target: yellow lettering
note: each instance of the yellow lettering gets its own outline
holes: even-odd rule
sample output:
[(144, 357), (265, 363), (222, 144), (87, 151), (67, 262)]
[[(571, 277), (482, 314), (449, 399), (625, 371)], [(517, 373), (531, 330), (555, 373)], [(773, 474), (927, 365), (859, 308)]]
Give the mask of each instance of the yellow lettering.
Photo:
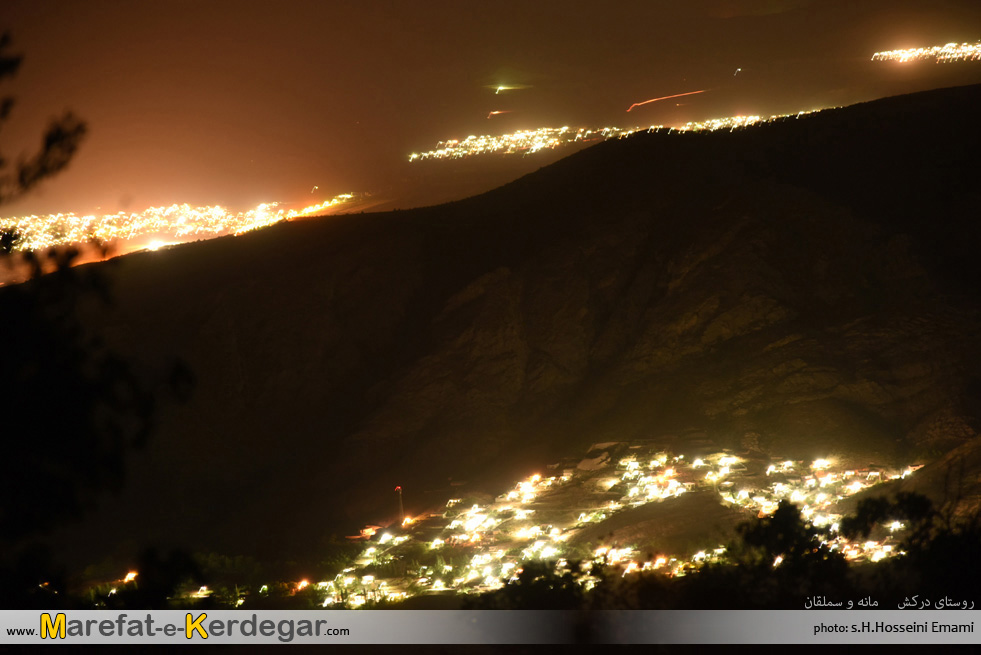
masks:
[(66, 635), (66, 615), (62, 613), (57, 614), (53, 623), (49, 613), (45, 613), (41, 615), (41, 638), (58, 638), (65, 639)]
[(192, 614), (188, 613), (186, 616), (186, 622), (185, 635), (187, 639), (192, 639), (192, 631), (196, 631), (203, 639), (207, 639), (208, 635), (201, 624), (206, 619), (207, 615), (206, 613), (202, 613), (197, 619), (192, 620)]

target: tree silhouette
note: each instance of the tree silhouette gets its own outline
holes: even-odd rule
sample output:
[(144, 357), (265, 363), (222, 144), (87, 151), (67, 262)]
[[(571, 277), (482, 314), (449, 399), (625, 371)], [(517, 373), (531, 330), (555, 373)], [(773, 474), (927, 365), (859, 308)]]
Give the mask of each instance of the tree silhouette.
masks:
[(954, 512), (953, 506), (948, 512), (938, 511), (928, 497), (912, 492), (899, 492), (891, 499), (884, 497), (867, 498), (860, 502), (854, 515), (846, 518), (841, 522), (842, 532), (850, 537), (867, 537), (879, 526), (890, 521), (899, 521), (903, 524), (902, 539), (897, 547), (904, 555), (887, 560), (877, 571), (871, 582), (882, 594), (900, 598), (916, 593), (934, 600), (949, 596), (958, 600), (973, 599), (981, 582), (981, 573), (974, 560), (981, 547), (981, 511), (975, 510), (959, 517)]
[(533, 561), (524, 564), (517, 580), (496, 591), (478, 596), (464, 606), (470, 609), (575, 609), (581, 607), (584, 593), (582, 586), (577, 582), (578, 565), (574, 564), (572, 569), (562, 572), (557, 572), (555, 562), (543, 562)]
[(769, 516), (756, 521), (741, 524), (737, 529), (743, 541), (755, 556), (751, 559), (766, 566), (773, 566), (775, 561), (792, 565), (808, 558), (819, 550), (818, 538), (819, 532), (814, 526), (805, 522), (798, 507), (786, 500), (782, 500), (775, 511)]
[[(8, 203), (21, 196), (44, 180), (64, 169), (73, 157), (86, 133), (86, 125), (70, 112), (66, 112), (62, 117), (52, 122), (42, 138), (41, 148), (35, 155), (26, 158), (22, 157), (13, 171), (5, 171), (7, 162), (0, 151), (0, 204)], [(0, 81), (16, 74), (22, 61), (22, 56), (7, 53), (12, 40), (7, 32), (0, 37)], [(4, 95), (0, 100), (0, 131), (10, 115), (15, 103), (14, 97)]]
[(158, 553), (156, 549), (151, 547), (144, 550), (139, 557), (137, 567), (139, 575), (130, 586), (106, 598), (104, 602), (104, 606), (115, 609), (166, 609), (171, 606), (171, 598), (175, 589), (184, 583), (200, 584), (203, 579), (199, 566), (185, 553), (179, 550), (172, 550), (163, 559)]
[[(3, 453), (0, 457), (0, 605), (17, 608), (51, 577), (52, 567), (39, 555), (30, 540), (92, 507), (101, 493), (118, 491), (122, 485), (126, 453), (144, 443), (150, 431), (157, 396), (163, 385), (186, 396), (192, 382), (187, 368), (176, 363), (165, 380), (152, 381), (137, 373), (127, 361), (110, 350), (79, 318), (83, 305), (109, 304), (108, 281), (101, 269), (83, 270), (70, 266), (80, 252), (71, 246), (41, 254), (33, 252), (13, 253), (19, 236), (8, 232), (0, 236), (0, 258), (8, 265), (18, 256), (30, 266), (32, 280), (0, 291), (0, 422), (3, 438)], [(69, 113), (47, 129), (39, 153), (20, 161), (13, 172), (3, 172), (6, 162), (0, 158), (0, 204), (19, 196), (66, 167), (85, 133), (85, 125)], [(6, 54), (11, 38), (6, 34), (0, 38), (0, 80), (16, 73), (22, 57)], [(9, 116), (14, 99), (0, 98), (0, 125)], [(43, 275), (53, 265), (54, 273)]]
[(940, 517), (929, 498), (919, 494), (908, 492), (899, 492), (891, 502), (887, 497), (877, 496), (864, 499), (858, 504), (855, 514), (842, 520), (841, 525), (842, 533), (849, 538), (868, 537), (876, 526), (889, 520), (896, 520), (906, 522), (905, 545), (910, 548), (926, 542), (931, 538), (934, 526)]

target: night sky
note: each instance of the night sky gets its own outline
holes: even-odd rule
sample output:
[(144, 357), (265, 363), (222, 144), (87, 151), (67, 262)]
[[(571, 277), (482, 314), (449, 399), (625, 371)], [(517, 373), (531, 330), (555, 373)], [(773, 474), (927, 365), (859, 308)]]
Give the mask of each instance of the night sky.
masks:
[[(407, 185), (407, 154), (432, 148), (438, 140), (548, 126), (635, 127), (741, 114), (771, 114), (845, 104), (918, 90), (981, 82), (981, 62), (896, 64), (869, 61), (875, 51), (981, 40), (981, 4), (975, 0), (821, 0), (701, 0), (535, 3), (502, 1), (462, 2), (172, 1), (141, 2), (5, 0), (0, 7), (0, 28), (10, 31), (14, 52), (25, 55), (19, 74), (1, 88), (19, 101), (0, 139), (8, 159), (35, 149), (49, 119), (70, 108), (88, 123), (91, 132), (71, 168), (26, 197), (1, 209), (4, 216), (67, 211), (105, 213), (179, 202), (246, 207), (265, 201), (306, 202), (349, 191), (361, 192)], [(633, 102), (699, 90), (706, 92), (647, 105), (625, 113)], [(528, 87), (494, 95), (497, 84)], [(511, 111), (489, 119), (490, 111)]]

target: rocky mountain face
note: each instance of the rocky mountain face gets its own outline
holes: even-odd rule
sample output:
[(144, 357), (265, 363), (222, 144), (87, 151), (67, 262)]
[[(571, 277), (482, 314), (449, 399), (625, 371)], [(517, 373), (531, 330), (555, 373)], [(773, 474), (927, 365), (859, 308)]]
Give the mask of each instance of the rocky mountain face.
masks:
[(682, 451), (692, 440), (790, 458), (834, 455), (862, 462), (933, 461), (955, 449), (974, 453), (981, 414), (981, 321), (977, 267), (981, 127), (976, 123), (981, 87), (963, 87), (889, 99), (728, 133), (651, 133), (599, 144), (484, 195), (437, 207), (283, 224), (249, 235), (122, 257), (111, 269), (115, 305), (86, 317), (118, 352), (152, 370), (174, 355), (184, 360), (198, 380), (190, 403), (165, 407), (151, 444), (132, 459), (126, 489), (59, 541), (81, 533), (98, 550), (156, 540), (227, 552), (279, 553), (315, 549), (319, 536), (395, 516), (394, 486), (402, 484), (409, 512), (456, 494), (458, 484), (487, 490), (599, 441), (658, 439)]

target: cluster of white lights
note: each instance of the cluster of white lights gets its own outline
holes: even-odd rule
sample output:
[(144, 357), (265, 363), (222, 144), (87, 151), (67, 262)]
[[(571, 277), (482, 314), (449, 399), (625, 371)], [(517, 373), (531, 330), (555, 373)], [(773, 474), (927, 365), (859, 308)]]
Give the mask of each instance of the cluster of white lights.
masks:
[[(907, 527), (896, 520), (884, 526), (886, 534), (881, 540), (847, 541), (838, 531), (840, 516), (832, 512), (837, 501), (885, 480), (905, 477), (920, 467), (916, 466), (893, 472), (875, 469), (845, 469), (830, 459), (773, 462), (765, 468), (766, 489), (739, 487), (739, 481), (749, 474), (746, 461), (730, 453), (718, 453), (689, 460), (683, 455), (673, 456), (662, 453), (636, 454), (599, 467), (604, 458), (582, 460), (590, 479), (581, 481), (581, 471), (567, 468), (562, 476), (531, 475), (488, 504), (473, 504), (462, 510), (460, 498), (447, 501), (445, 514), (407, 519), (397, 533), (385, 532), (375, 536), (352, 565), (330, 581), (317, 583), (325, 605), (362, 607), (381, 600), (396, 601), (421, 593), (480, 593), (494, 590), (518, 579), (525, 565), (533, 561), (550, 562), (559, 575), (570, 572), (568, 540), (589, 524), (631, 507), (668, 500), (695, 488), (716, 490), (726, 504), (741, 507), (763, 517), (772, 513), (783, 499), (797, 504), (806, 520), (818, 527), (827, 528), (822, 543), (850, 560), (876, 561), (898, 554), (898, 532)], [(671, 576), (687, 575), (710, 563), (726, 561), (726, 549), (721, 546), (702, 550), (683, 558), (664, 553), (642, 556), (632, 544), (600, 545), (580, 565), (577, 581), (587, 590), (599, 581), (598, 570), (612, 568), (624, 576), (652, 570)], [(591, 505), (577, 508), (579, 519), (560, 521), (555, 525), (538, 516), (555, 507), (556, 493), (574, 479), (599, 490), (600, 498), (573, 494)], [(429, 563), (386, 580), (376, 573), (402, 556), (398, 546), (422, 537), (421, 547), (432, 555)], [(443, 519), (436, 533), (432, 519)], [(779, 567), (783, 558), (777, 558), (772, 564)], [(295, 589), (305, 588), (304, 580)]]
[(108, 243), (118, 240), (130, 240), (146, 235), (153, 235), (179, 242), (228, 234), (240, 234), (285, 220), (314, 215), (351, 200), (354, 194), (342, 194), (318, 204), (312, 205), (299, 210), (278, 208), (279, 203), (265, 203), (244, 212), (232, 212), (220, 206), (192, 207), (186, 204), (175, 204), (168, 207), (151, 207), (139, 213), (125, 213), (79, 216), (71, 212), (0, 219), (0, 230), (15, 234), (14, 250), (30, 251), (93, 241)]
[(526, 130), (497, 136), (487, 135), (476, 136), (472, 135), (460, 140), (450, 140), (439, 142), (435, 149), (419, 153), (414, 153), (409, 156), (410, 162), (432, 159), (456, 159), (485, 154), (530, 154), (577, 142), (621, 137), (633, 133), (637, 129), (627, 130), (613, 127), (599, 128), (581, 128), (575, 129), (565, 126), (560, 128), (541, 127), (535, 130)]
[(981, 60), (981, 41), (975, 44), (961, 43), (948, 43), (942, 46), (935, 46), (927, 48), (915, 48), (894, 50), (874, 53), (872, 61), (892, 61), (905, 62), (917, 60), (933, 60), (939, 63), (946, 63), (958, 61), (964, 61)]

